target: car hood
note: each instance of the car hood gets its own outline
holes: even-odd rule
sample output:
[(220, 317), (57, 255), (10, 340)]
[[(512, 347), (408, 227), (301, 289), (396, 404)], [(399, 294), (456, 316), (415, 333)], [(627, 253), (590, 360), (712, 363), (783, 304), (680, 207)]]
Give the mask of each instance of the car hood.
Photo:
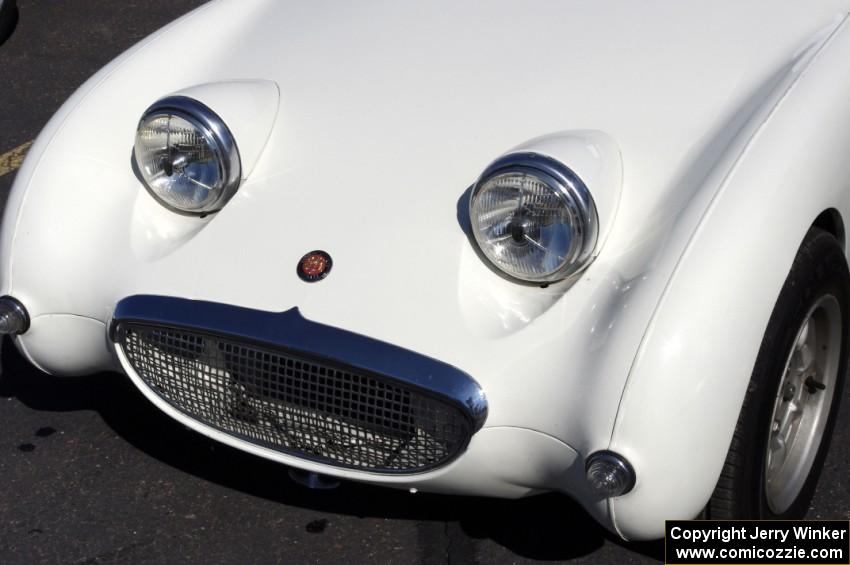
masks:
[[(436, 200), (443, 215), (490, 161), (509, 149), (541, 134), (589, 128), (609, 133), (621, 147), (625, 176), (620, 218), (625, 226), (667, 216), (683, 203), (682, 190), (733, 136), (742, 116), (759, 104), (804, 50), (850, 6), (847, 1), (694, 2), (560, 1), (428, 2), (415, 5), (378, 1), (352, 3), (226, 2), (217, 7), (233, 25), (206, 54), (190, 51), (183, 55), (203, 72), (184, 71), (183, 83), (242, 78), (275, 80), (281, 91), (280, 113), (257, 175), (280, 175), (281, 204), (297, 192), (324, 191), (342, 204), (348, 221), (378, 228), (389, 212), (408, 219)], [(142, 106), (169, 89), (188, 85), (162, 79), (159, 92), (150, 92)], [(201, 24), (200, 20), (186, 24), (187, 37)], [(159, 55), (166, 64), (175, 54), (164, 50)], [(631, 226), (621, 242), (635, 237)]]
[[(399, 230), (410, 233), (408, 246), (437, 236), (438, 225), (458, 233), (455, 212), (460, 196), (489, 162), (514, 146), (548, 133), (587, 129), (604, 131), (619, 144), (625, 172), (621, 204), (610, 244), (617, 254), (645, 240), (643, 232), (673, 221), (742, 126), (807, 50), (850, 8), (846, 0), (802, 4), (793, 0), (764, 2), (699, 2), (561, 1), (429, 2), (413, 6), (390, 1), (308, 3), (234, 0), (216, 3), (176, 28), (121, 73), (135, 75), (134, 95), (125, 99), (125, 140), (141, 111), (156, 98), (195, 84), (237, 79), (274, 80), (281, 92), (280, 108), (267, 146), (240, 197), (275, 213), (321, 215), (324, 233), (333, 225), (350, 241), (401, 240)], [(275, 189), (262, 192), (260, 181), (275, 176)]]
[[(386, 1), (342, 2), (222, 1), (176, 27), (118, 74), (132, 77), (135, 89), (120, 111), (127, 145), (137, 116), (156, 98), (194, 84), (237, 79), (262, 79), (276, 82), (282, 97), (270, 138), (253, 172), (229, 207), (214, 221), (207, 235), (240, 233), (257, 244), (257, 253), (291, 267), (304, 252), (324, 248), (337, 258), (337, 272), (357, 272), (359, 277), (392, 281), (421, 292), (461, 271), (456, 266), (469, 244), (462, 231), (464, 193), (489, 162), (516, 145), (547, 133), (585, 129), (602, 130), (620, 146), (624, 175), (621, 200), (606, 256), (625, 255), (674, 223), (735, 136), (805, 53), (833, 28), (850, 3), (840, 0), (803, 5), (796, 1), (746, 2), (569, 2), (430, 2), (414, 5)], [(252, 265), (260, 264), (237, 237), (233, 255)], [(187, 45), (202, 34), (207, 43)], [(186, 60), (174, 72), (174, 58)]]
[[(522, 393), (528, 400), (529, 428), (552, 387), (513, 378), (520, 364), (533, 373), (542, 361), (579, 365), (619, 330), (627, 343), (611, 389), (619, 391), (656, 299), (632, 307), (624, 326), (614, 322), (636, 284), (651, 284), (655, 298), (670, 274), (653, 263), (654, 252), (696, 195), (733, 138), (848, 7), (847, 0), (801, 3), (794, 0), (693, 2), (572, 1), (488, 2), (283, 2), (275, 0), (223, 0), (206, 5), (146, 41), (93, 78), (49, 124), (18, 177), (10, 205), (18, 229), (4, 231), (4, 255), (13, 261), (2, 287), (26, 302), (33, 316), (70, 312), (107, 321), (117, 301), (132, 294), (175, 295), (280, 312), (297, 306), (307, 318), (381, 339), (443, 360), (499, 385), (490, 389), (508, 397)], [(624, 166), (620, 207), (604, 251), (579, 280), (543, 289), (509, 283), (484, 266), (464, 231), (464, 194), (488, 163), (511, 148), (542, 134), (579, 129), (601, 130), (618, 142)], [(274, 81), (280, 90), (280, 103), (268, 141), (247, 179), (223, 211), (201, 220), (172, 214), (152, 200), (132, 171), (130, 159), (137, 120), (152, 101), (194, 85), (236, 79)], [(295, 271), (299, 257), (316, 248), (329, 252), (335, 262), (330, 276), (314, 285), (299, 280)], [(504, 348), (510, 348), (513, 366), (502, 364)]]

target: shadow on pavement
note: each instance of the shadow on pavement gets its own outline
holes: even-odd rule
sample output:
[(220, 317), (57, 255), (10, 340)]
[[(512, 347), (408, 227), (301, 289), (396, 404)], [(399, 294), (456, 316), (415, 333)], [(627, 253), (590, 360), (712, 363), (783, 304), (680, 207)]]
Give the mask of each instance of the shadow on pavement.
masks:
[(75, 378), (55, 378), (40, 372), (23, 359), (9, 340), (4, 338), (2, 348), (2, 374), (0, 378), (0, 398), (16, 398), (32, 410), (56, 412), (95, 410), (119, 436), (146, 454), (193, 476), (248, 494), (286, 505), (351, 516), (456, 523), (463, 535), (476, 540), (490, 540), (523, 557), (542, 560), (566, 560), (587, 555), (599, 549), (607, 540), (652, 558), (662, 559), (663, 542), (626, 544), (599, 526), (574, 502), (562, 495), (549, 494), (516, 501), (421, 494), (413, 496), (405, 492), (354, 483), (343, 483), (337, 490), (313, 491), (295, 485), (287, 478), (287, 484), (281, 487), (281, 465), (214, 442), (178, 424), (153, 407), (123, 375), (105, 374)]
[(19, 17), (19, 12), (15, 0), (0, 0), (0, 4), (2, 4), (2, 8), (0, 8), (0, 46), (2, 46), (11, 36), (16, 29)]

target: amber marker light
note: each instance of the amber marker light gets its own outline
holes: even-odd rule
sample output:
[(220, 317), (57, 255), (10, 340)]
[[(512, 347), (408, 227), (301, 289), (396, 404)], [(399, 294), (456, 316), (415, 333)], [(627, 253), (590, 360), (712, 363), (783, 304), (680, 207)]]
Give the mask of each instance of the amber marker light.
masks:
[(329, 273), (332, 267), (332, 260), (329, 254), (320, 250), (315, 250), (303, 256), (299, 262), (297, 268), (297, 273), (300, 278), (306, 282), (316, 282), (325, 278)]

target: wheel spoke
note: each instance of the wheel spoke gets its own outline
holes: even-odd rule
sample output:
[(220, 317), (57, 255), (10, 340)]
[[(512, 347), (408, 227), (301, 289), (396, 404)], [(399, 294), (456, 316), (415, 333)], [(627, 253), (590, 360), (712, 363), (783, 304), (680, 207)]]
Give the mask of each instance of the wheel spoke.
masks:
[(814, 362), (814, 356), (811, 348), (808, 343), (798, 341), (795, 349), (789, 369), (793, 369), (792, 373), (801, 374), (811, 370)]
[(841, 349), (841, 314), (837, 300), (832, 295), (825, 295), (811, 307), (808, 315), (797, 331), (796, 338), (788, 354), (784, 372), (778, 387), (770, 421), (764, 463), (765, 493), (770, 507), (777, 514), (784, 513), (798, 495), (809, 474), (821, 440), (836, 378), (839, 353)]

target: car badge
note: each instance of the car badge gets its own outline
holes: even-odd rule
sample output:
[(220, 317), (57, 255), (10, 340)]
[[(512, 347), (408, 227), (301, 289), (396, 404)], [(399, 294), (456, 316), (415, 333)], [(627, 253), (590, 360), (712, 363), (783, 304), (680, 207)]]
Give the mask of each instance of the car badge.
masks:
[(324, 251), (316, 250), (308, 253), (303, 256), (298, 263), (297, 268), (297, 273), (300, 278), (306, 282), (316, 282), (325, 278), (329, 273), (332, 267), (332, 260), (329, 254)]

